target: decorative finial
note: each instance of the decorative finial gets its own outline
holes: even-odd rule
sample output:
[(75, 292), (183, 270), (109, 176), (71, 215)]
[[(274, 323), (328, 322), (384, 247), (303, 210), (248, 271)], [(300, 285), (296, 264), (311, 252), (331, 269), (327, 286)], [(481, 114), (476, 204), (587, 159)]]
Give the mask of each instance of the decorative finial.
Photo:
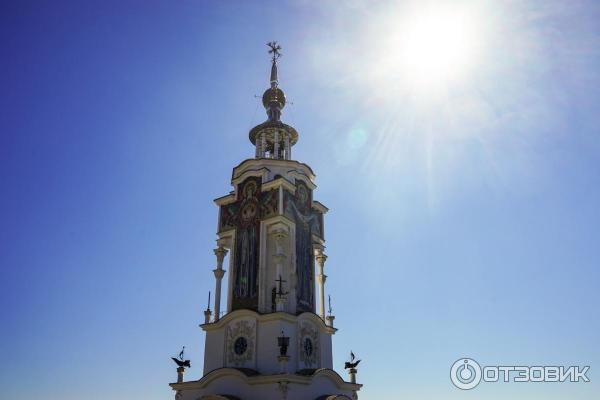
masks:
[(349, 369), (354, 370), (359, 363), (362, 361), (360, 360), (359, 360), (355, 362), (355, 356), (353, 352), (351, 350), (350, 355), (350, 360), (349, 362), (345, 362), (345, 369)]
[(362, 360), (355, 361), (355, 356), (353, 352), (351, 350), (350, 355), (350, 361), (345, 363), (345, 369), (347, 369), (350, 377), (350, 382), (352, 383), (356, 383), (357, 366), (360, 362)]
[(208, 301), (207, 308), (204, 312), (205, 321), (203, 322), (206, 324), (210, 323), (212, 313), (210, 308), (211, 292), (209, 291), (208, 297)]
[(330, 317), (332, 314), (331, 300), (331, 296), (329, 294), (328, 297), (328, 313)]
[(184, 354), (185, 346), (183, 346), (178, 358), (172, 357), (171, 358), (180, 368), (191, 367), (190, 360), (184, 360)]
[(266, 44), (270, 47), (269, 54), (273, 55), (272, 56), (272, 66), (271, 71), (270, 84), (272, 89), (276, 89), (278, 85), (277, 59), (282, 56), (280, 52), (281, 48), (282, 47), (275, 42), (277, 41), (273, 41)]
[(272, 54), (272, 61), (275, 62), (281, 56), (280, 49), (281, 51), (281, 46), (277, 44), (277, 41), (272, 41), (266, 44), (270, 47), (269, 54)]

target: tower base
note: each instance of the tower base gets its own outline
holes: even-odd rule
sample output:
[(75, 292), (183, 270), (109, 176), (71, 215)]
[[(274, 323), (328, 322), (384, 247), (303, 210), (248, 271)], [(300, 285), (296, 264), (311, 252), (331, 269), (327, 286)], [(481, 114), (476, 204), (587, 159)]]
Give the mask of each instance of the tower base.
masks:
[(258, 400), (271, 399), (294, 400), (332, 400), (336, 399), (357, 400), (357, 391), (363, 386), (344, 381), (336, 372), (330, 369), (322, 369), (293, 374), (260, 375), (254, 370), (238, 368), (219, 368), (209, 373), (199, 380), (169, 384), (176, 393), (176, 400)]

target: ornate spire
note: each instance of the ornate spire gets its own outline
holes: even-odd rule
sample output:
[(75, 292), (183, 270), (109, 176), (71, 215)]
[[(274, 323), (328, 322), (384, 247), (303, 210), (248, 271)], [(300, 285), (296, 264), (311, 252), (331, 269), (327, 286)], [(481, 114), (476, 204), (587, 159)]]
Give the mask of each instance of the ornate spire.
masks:
[(277, 64), (277, 60), (281, 55), (280, 51), (282, 47), (275, 42), (277, 41), (273, 41), (266, 44), (270, 47), (269, 54), (272, 54), (272, 61), (271, 74), (270, 83), (272, 89), (276, 89), (278, 85)]
[(270, 49), (268, 54), (272, 54), (272, 61), (270, 81), (270, 89), (267, 89), (263, 95), (263, 104), (266, 109), (269, 121), (280, 121), (281, 111), (285, 106), (285, 96), (283, 91), (278, 88), (278, 80), (277, 61), (281, 55), (280, 51), (282, 47), (275, 41), (267, 43)]
[(263, 93), (262, 100), (268, 119), (263, 123), (253, 128), (250, 132), (250, 140), (256, 147), (256, 158), (268, 158), (283, 159), (287, 160), (291, 159), (291, 147), (298, 141), (298, 133), (294, 128), (281, 122), (281, 110), (285, 107), (286, 101), (284, 92), (279, 88), (277, 62), (281, 55), (281, 47), (275, 40), (266, 44), (270, 48), (269, 53), (271, 56), (271, 64), (270, 87)]

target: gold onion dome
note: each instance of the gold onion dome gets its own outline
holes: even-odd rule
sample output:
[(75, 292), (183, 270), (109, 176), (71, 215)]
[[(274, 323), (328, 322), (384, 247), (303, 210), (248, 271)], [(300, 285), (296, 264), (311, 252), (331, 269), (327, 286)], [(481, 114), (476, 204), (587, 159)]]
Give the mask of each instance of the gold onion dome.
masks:
[(272, 106), (276, 106), (281, 109), (285, 106), (286, 102), (285, 95), (281, 89), (277, 88), (268, 88), (264, 93), (262, 97), (263, 106), (268, 109)]

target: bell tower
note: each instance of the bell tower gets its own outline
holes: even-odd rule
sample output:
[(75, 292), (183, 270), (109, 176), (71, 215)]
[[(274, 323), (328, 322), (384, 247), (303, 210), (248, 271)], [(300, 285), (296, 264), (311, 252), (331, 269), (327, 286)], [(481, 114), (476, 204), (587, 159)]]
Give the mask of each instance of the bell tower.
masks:
[[(337, 330), (333, 325), (334, 316), (325, 316), (325, 256), (324, 216), (329, 209), (312, 197), (316, 188), (314, 171), (307, 165), (292, 159), (292, 148), (300, 138), (296, 129), (282, 122), (281, 115), (286, 103), (285, 94), (279, 86), (278, 67), (281, 47), (270, 41), (271, 69), (269, 86), (261, 97), (268, 119), (250, 130), (249, 138), (254, 148), (254, 157), (243, 161), (233, 169), (231, 183), (233, 191), (215, 200), (218, 212), (215, 282), (214, 313), (208, 307), (202, 327), (206, 334), (203, 376), (199, 380), (170, 384), (176, 392), (176, 399), (356, 399), (361, 385), (356, 383), (354, 370), (349, 383), (333, 370), (332, 351), (332, 337)], [(223, 290), (227, 293), (227, 303), (223, 311), (220, 306)], [(228, 275), (226, 290), (222, 289), (223, 278)]]

